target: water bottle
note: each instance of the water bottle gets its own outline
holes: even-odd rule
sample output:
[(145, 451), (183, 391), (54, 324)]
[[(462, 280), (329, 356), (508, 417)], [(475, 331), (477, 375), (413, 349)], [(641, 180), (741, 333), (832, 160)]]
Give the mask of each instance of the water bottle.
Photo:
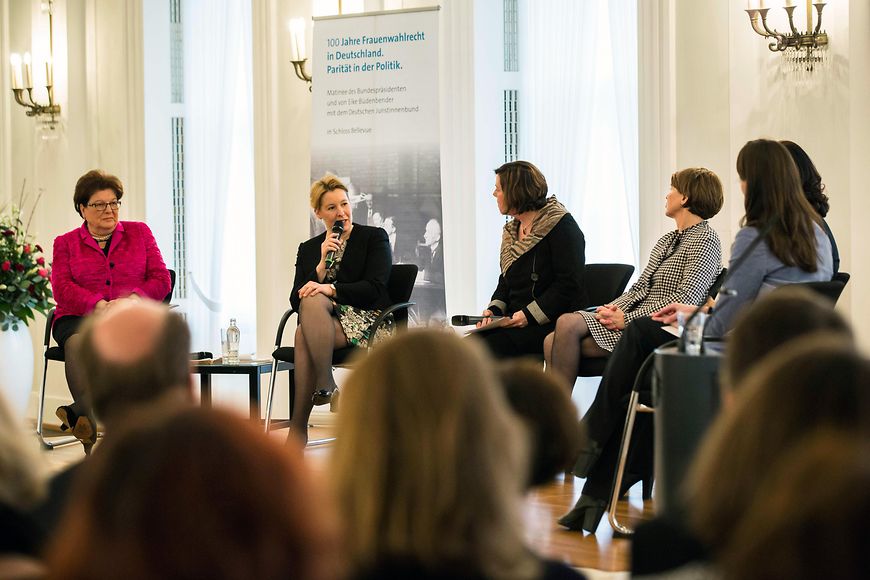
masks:
[(235, 318), (230, 318), (230, 325), (227, 329), (226, 333), (227, 343), (227, 354), (225, 364), (235, 365), (239, 363), (240, 330), (237, 326)]

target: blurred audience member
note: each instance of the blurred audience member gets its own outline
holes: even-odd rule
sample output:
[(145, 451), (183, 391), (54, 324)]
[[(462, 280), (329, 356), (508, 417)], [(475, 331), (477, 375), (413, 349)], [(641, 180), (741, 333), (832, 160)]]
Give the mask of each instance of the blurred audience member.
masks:
[[(184, 319), (161, 304), (149, 301), (132, 302), (128, 301), (113, 308), (105, 314), (88, 318), (81, 327), (78, 355), (79, 367), (83, 376), (82, 384), (90, 396), (94, 409), (109, 434), (124, 423), (131, 412), (148, 403), (159, 401), (174, 402), (182, 406), (193, 402), (189, 359), (190, 345), (190, 332)], [(65, 508), (73, 482), (83, 467), (83, 463), (77, 463), (59, 473), (50, 481), (48, 498), (34, 510), (34, 516), (48, 535), (54, 531)]]
[(42, 538), (42, 531), (27, 512), (45, 494), (45, 482), (36, 447), (25, 434), (1, 392), (0, 394), (0, 572), (11, 574), (19, 569), (18, 565), (29, 567), (29, 563), (21, 556), (34, 556), (38, 553)]
[[(722, 380), (723, 414), (730, 411), (734, 396), (746, 376), (764, 362), (766, 356), (793, 340), (819, 332), (836, 335), (846, 342), (853, 340), (852, 331), (848, 324), (829, 302), (812, 291), (798, 285), (786, 285), (764, 296), (738, 315), (722, 365)], [(638, 526), (633, 540), (632, 559), (632, 572), (639, 575), (655, 573), (679, 567), (693, 561), (708, 560), (707, 550), (681, 522), (656, 518)]]
[(530, 435), (531, 465), (529, 487), (535, 487), (548, 483), (558, 474), (563, 472), (573, 462), (582, 440), (577, 411), (570, 396), (557, 378), (543, 371), (540, 364), (529, 360), (515, 360), (501, 363), (498, 368), (500, 377), (509, 403), (514, 411), (525, 424)]
[[(699, 450), (687, 482), (689, 518), (691, 528), (716, 558), (724, 555), (723, 549), (732, 541), (754, 502), (762, 500), (759, 491), (760, 480), (780, 459), (787, 450), (799, 448), (807, 434), (826, 429), (839, 429), (859, 440), (870, 441), (870, 362), (859, 354), (850, 340), (831, 334), (817, 333), (791, 342), (773, 353), (746, 376), (734, 398), (733, 407), (716, 421)], [(826, 487), (829, 474), (820, 472), (814, 485)], [(769, 492), (763, 496), (767, 502), (771, 499)]]
[[(330, 479), (334, 484), (340, 516), (350, 531), (347, 545), (353, 578), (578, 578), (578, 574), (562, 564), (541, 561), (525, 545), (519, 511), (528, 471), (526, 446), (521, 424), (511, 413), (492, 369), (493, 363), (480, 346), (450, 333), (423, 330), (402, 335), (382, 345), (360, 362), (348, 381), (339, 418)], [(421, 371), (420, 360), (426, 360), (426, 371)]]
[(867, 553), (870, 548), (866, 527), (870, 514), (870, 446), (866, 435), (831, 430), (814, 434), (798, 444), (786, 449), (769, 474), (763, 478), (755, 498), (722, 553), (721, 564), (724, 578), (738, 580), (770, 580), (784, 578), (795, 580), (814, 580), (820, 578), (835, 578), (843, 580), (862, 580), (868, 577)]
[(121, 577), (134, 580), (204, 578), (234, 580), (242, 578), (275, 579), (325, 579), (339, 576), (335, 534), (329, 520), (321, 510), (317, 490), (310, 482), (299, 453), (289, 453), (246, 420), (229, 413), (206, 409), (156, 405), (117, 431), (93, 457), (91, 465), (76, 484), (76, 499), (65, 515), (62, 535), (57, 535), (49, 553), (50, 578), (69, 580), (101, 580)]

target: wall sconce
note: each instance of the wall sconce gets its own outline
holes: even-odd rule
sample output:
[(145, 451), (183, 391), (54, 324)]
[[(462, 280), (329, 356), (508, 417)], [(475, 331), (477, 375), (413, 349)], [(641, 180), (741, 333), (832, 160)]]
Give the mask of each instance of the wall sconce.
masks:
[(305, 73), (306, 54), (305, 31), (305, 21), (301, 18), (292, 18), (289, 23), (291, 38), (291, 60), (296, 76), (301, 80), (308, 83), (309, 92), (312, 88), (312, 75)]
[[(768, 45), (769, 50), (775, 52), (784, 52), (790, 49), (794, 51), (794, 60), (798, 63), (805, 65), (807, 71), (814, 71), (814, 63), (822, 61), (823, 57), (815, 52), (828, 45), (828, 37), (825, 32), (821, 32), (822, 11), (826, 3), (806, 1), (807, 26), (805, 32), (801, 32), (796, 29), (794, 22), (794, 14), (795, 7), (794, 0), (786, 0), (783, 8), (787, 14), (790, 33), (782, 33), (768, 27), (767, 20), (769, 9), (765, 7), (765, 0), (760, 0), (757, 8), (752, 8), (753, 0), (747, 0), (748, 7), (746, 11), (749, 17), (752, 28), (758, 34), (766, 38), (772, 38), (776, 40)], [(813, 13), (813, 6), (817, 12), (817, 22), (814, 29), (812, 25)], [(806, 51), (805, 57), (800, 55), (800, 51)], [(759, 15), (761, 22), (759, 26)]]
[(25, 52), (23, 57), (16, 53), (11, 54), (10, 59), (11, 85), (15, 100), (19, 104), (26, 108), (26, 115), (32, 117), (48, 116), (43, 121), (52, 127), (58, 122), (57, 118), (60, 114), (61, 110), (60, 106), (54, 102), (53, 80), (53, 0), (49, 0), (42, 5), (48, 14), (49, 22), (49, 57), (45, 64), (48, 105), (43, 105), (33, 99), (33, 80), (31, 56), (29, 52)]

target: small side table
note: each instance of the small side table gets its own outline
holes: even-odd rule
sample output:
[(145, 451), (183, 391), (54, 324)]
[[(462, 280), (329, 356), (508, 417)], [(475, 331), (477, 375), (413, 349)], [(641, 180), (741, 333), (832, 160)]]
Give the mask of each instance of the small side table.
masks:
[[(211, 384), (211, 375), (244, 375), (248, 376), (250, 410), (250, 419), (260, 421), (261, 381), (261, 375), (272, 373), (272, 359), (255, 361), (244, 361), (234, 365), (225, 364), (221, 362), (201, 361), (192, 361), (192, 373), (200, 375), (201, 381), (201, 404), (210, 408), (212, 399)], [(293, 364), (285, 361), (278, 361), (278, 372), (295, 368)]]

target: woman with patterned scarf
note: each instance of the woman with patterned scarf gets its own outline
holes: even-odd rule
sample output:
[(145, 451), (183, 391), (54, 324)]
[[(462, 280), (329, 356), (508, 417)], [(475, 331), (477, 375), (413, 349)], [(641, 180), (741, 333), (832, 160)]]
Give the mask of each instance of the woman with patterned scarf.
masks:
[(575, 220), (555, 197), (547, 197), (548, 187), (545, 179), (538, 168), (525, 160), (507, 163), (496, 169), (494, 196), (501, 214), (515, 218), (504, 225), (500, 254), (500, 274), (497, 287), (488, 306), (483, 312), (484, 321), (477, 326), (493, 324), (492, 316), (503, 316), (495, 328), (479, 334), (497, 358), (508, 358), (543, 353), (543, 339), (554, 329), (555, 321), (560, 315), (588, 305), (583, 280), (585, 257), (584, 237)]

